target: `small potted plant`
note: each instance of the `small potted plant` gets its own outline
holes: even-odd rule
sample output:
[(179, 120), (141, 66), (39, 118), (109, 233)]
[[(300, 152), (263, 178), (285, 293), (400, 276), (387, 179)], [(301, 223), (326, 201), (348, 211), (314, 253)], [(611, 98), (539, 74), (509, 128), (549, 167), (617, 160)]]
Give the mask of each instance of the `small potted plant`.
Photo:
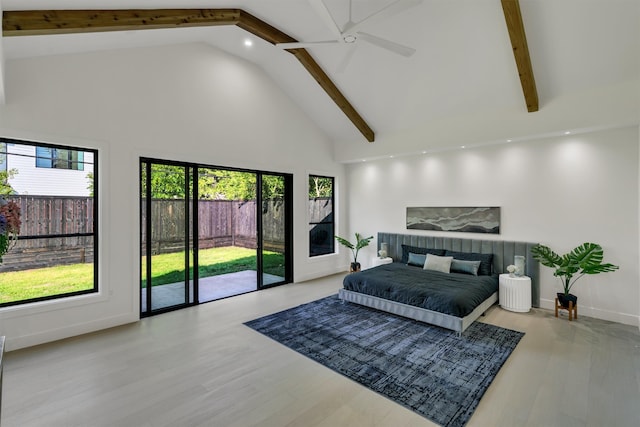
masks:
[(360, 234), (356, 232), (355, 235), (356, 239), (356, 243), (354, 244), (347, 240), (339, 236), (335, 236), (336, 240), (343, 245), (352, 251), (353, 257), (353, 261), (350, 266), (350, 272), (361, 271), (361, 265), (357, 262), (357, 258), (359, 250), (369, 245), (370, 241), (373, 239), (373, 235), (364, 239)]
[(551, 268), (555, 268), (554, 275), (560, 279), (563, 287), (563, 293), (557, 293), (558, 300), (563, 307), (569, 307), (569, 301), (573, 302), (574, 307), (577, 303), (577, 296), (570, 293), (571, 289), (578, 279), (582, 277), (586, 274), (595, 274), (614, 271), (618, 269), (618, 266), (608, 263), (603, 263), (603, 249), (599, 244), (591, 243), (584, 243), (568, 253), (561, 256), (556, 253), (548, 247), (543, 245), (536, 245), (531, 250), (533, 258), (537, 260), (543, 265)]

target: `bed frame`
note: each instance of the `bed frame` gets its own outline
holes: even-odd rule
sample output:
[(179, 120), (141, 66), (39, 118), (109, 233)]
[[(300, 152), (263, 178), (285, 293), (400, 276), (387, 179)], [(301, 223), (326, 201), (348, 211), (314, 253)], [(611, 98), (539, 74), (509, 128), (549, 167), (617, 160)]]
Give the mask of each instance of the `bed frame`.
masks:
[[(539, 307), (540, 298), (539, 285), (539, 266), (537, 261), (532, 258), (530, 249), (537, 243), (523, 242), (486, 240), (427, 236), (387, 233), (380, 232), (377, 239), (379, 250), (382, 243), (388, 243), (388, 256), (398, 263), (402, 256), (402, 244), (406, 245), (464, 252), (493, 253), (493, 274), (500, 274), (505, 272), (508, 265), (513, 264), (515, 255), (525, 255), (525, 275), (531, 278), (532, 288), (532, 306)], [(445, 314), (352, 291), (339, 289), (339, 297), (343, 300), (439, 326), (456, 331), (459, 335), (489, 308), (498, 301), (498, 292), (494, 293), (471, 313), (463, 318)]]

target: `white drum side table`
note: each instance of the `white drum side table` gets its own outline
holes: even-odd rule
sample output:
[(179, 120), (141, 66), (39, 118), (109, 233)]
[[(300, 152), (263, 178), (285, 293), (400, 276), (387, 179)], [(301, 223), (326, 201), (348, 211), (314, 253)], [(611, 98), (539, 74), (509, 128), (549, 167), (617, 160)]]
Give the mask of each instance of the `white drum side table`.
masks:
[(499, 304), (503, 309), (516, 312), (529, 312), (531, 308), (531, 279), (526, 276), (516, 276), (512, 277), (508, 274), (501, 274), (499, 277)]
[(390, 257), (381, 258), (379, 257), (374, 257), (372, 258), (371, 267), (375, 267), (380, 265), (389, 264), (393, 262), (393, 259)]

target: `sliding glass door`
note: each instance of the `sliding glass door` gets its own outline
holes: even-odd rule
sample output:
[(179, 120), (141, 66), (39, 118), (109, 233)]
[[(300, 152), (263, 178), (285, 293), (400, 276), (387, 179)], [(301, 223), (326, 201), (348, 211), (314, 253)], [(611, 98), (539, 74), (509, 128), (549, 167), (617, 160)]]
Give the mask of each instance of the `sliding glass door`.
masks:
[(260, 251), (260, 260), (262, 274), (260, 278), (260, 287), (266, 287), (281, 284), (286, 282), (287, 277), (291, 277), (290, 264), (286, 262), (290, 255), (287, 251), (292, 247), (288, 239), (292, 234), (290, 227), (292, 223), (286, 219), (291, 217), (291, 196), (289, 192), (292, 186), (290, 176), (270, 174), (260, 174), (260, 196), (261, 201), (260, 224), (261, 233), (259, 241)]
[(257, 173), (219, 168), (207, 168), (198, 168), (199, 179), (198, 198), (199, 302), (205, 302), (258, 290), (257, 257), (257, 229), (256, 218), (257, 214), (256, 197)]
[(142, 158), (140, 171), (141, 277), (141, 314), (144, 316), (252, 291), (292, 281), (292, 175), (285, 174), (240, 170)]
[(141, 167), (141, 312), (163, 311), (192, 304), (195, 300), (193, 271), (194, 257), (192, 231), (193, 215), (191, 194), (193, 190), (193, 169), (186, 166), (155, 162), (142, 162)]

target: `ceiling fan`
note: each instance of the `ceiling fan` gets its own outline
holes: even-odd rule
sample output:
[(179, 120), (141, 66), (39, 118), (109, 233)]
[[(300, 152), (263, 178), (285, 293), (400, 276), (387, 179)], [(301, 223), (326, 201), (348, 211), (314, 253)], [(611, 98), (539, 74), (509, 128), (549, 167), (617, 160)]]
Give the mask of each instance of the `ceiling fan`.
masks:
[(352, 0), (349, 1), (349, 18), (347, 23), (341, 28), (335, 21), (323, 0), (309, 0), (309, 2), (319, 16), (324, 22), (336, 38), (332, 40), (288, 43), (278, 43), (277, 46), (284, 49), (308, 48), (323, 45), (349, 45), (350, 49), (340, 65), (339, 70), (344, 69), (354, 52), (354, 48), (358, 41), (362, 40), (389, 51), (406, 57), (410, 57), (415, 53), (415, 49), (394, 42), (359, 30), (360, 29), (402, 12), (421, 3), (423, 0), (397, 0), (380, 10), (372, 14), (366, 18), (358, 22), (353, 22), (351, 18)]

